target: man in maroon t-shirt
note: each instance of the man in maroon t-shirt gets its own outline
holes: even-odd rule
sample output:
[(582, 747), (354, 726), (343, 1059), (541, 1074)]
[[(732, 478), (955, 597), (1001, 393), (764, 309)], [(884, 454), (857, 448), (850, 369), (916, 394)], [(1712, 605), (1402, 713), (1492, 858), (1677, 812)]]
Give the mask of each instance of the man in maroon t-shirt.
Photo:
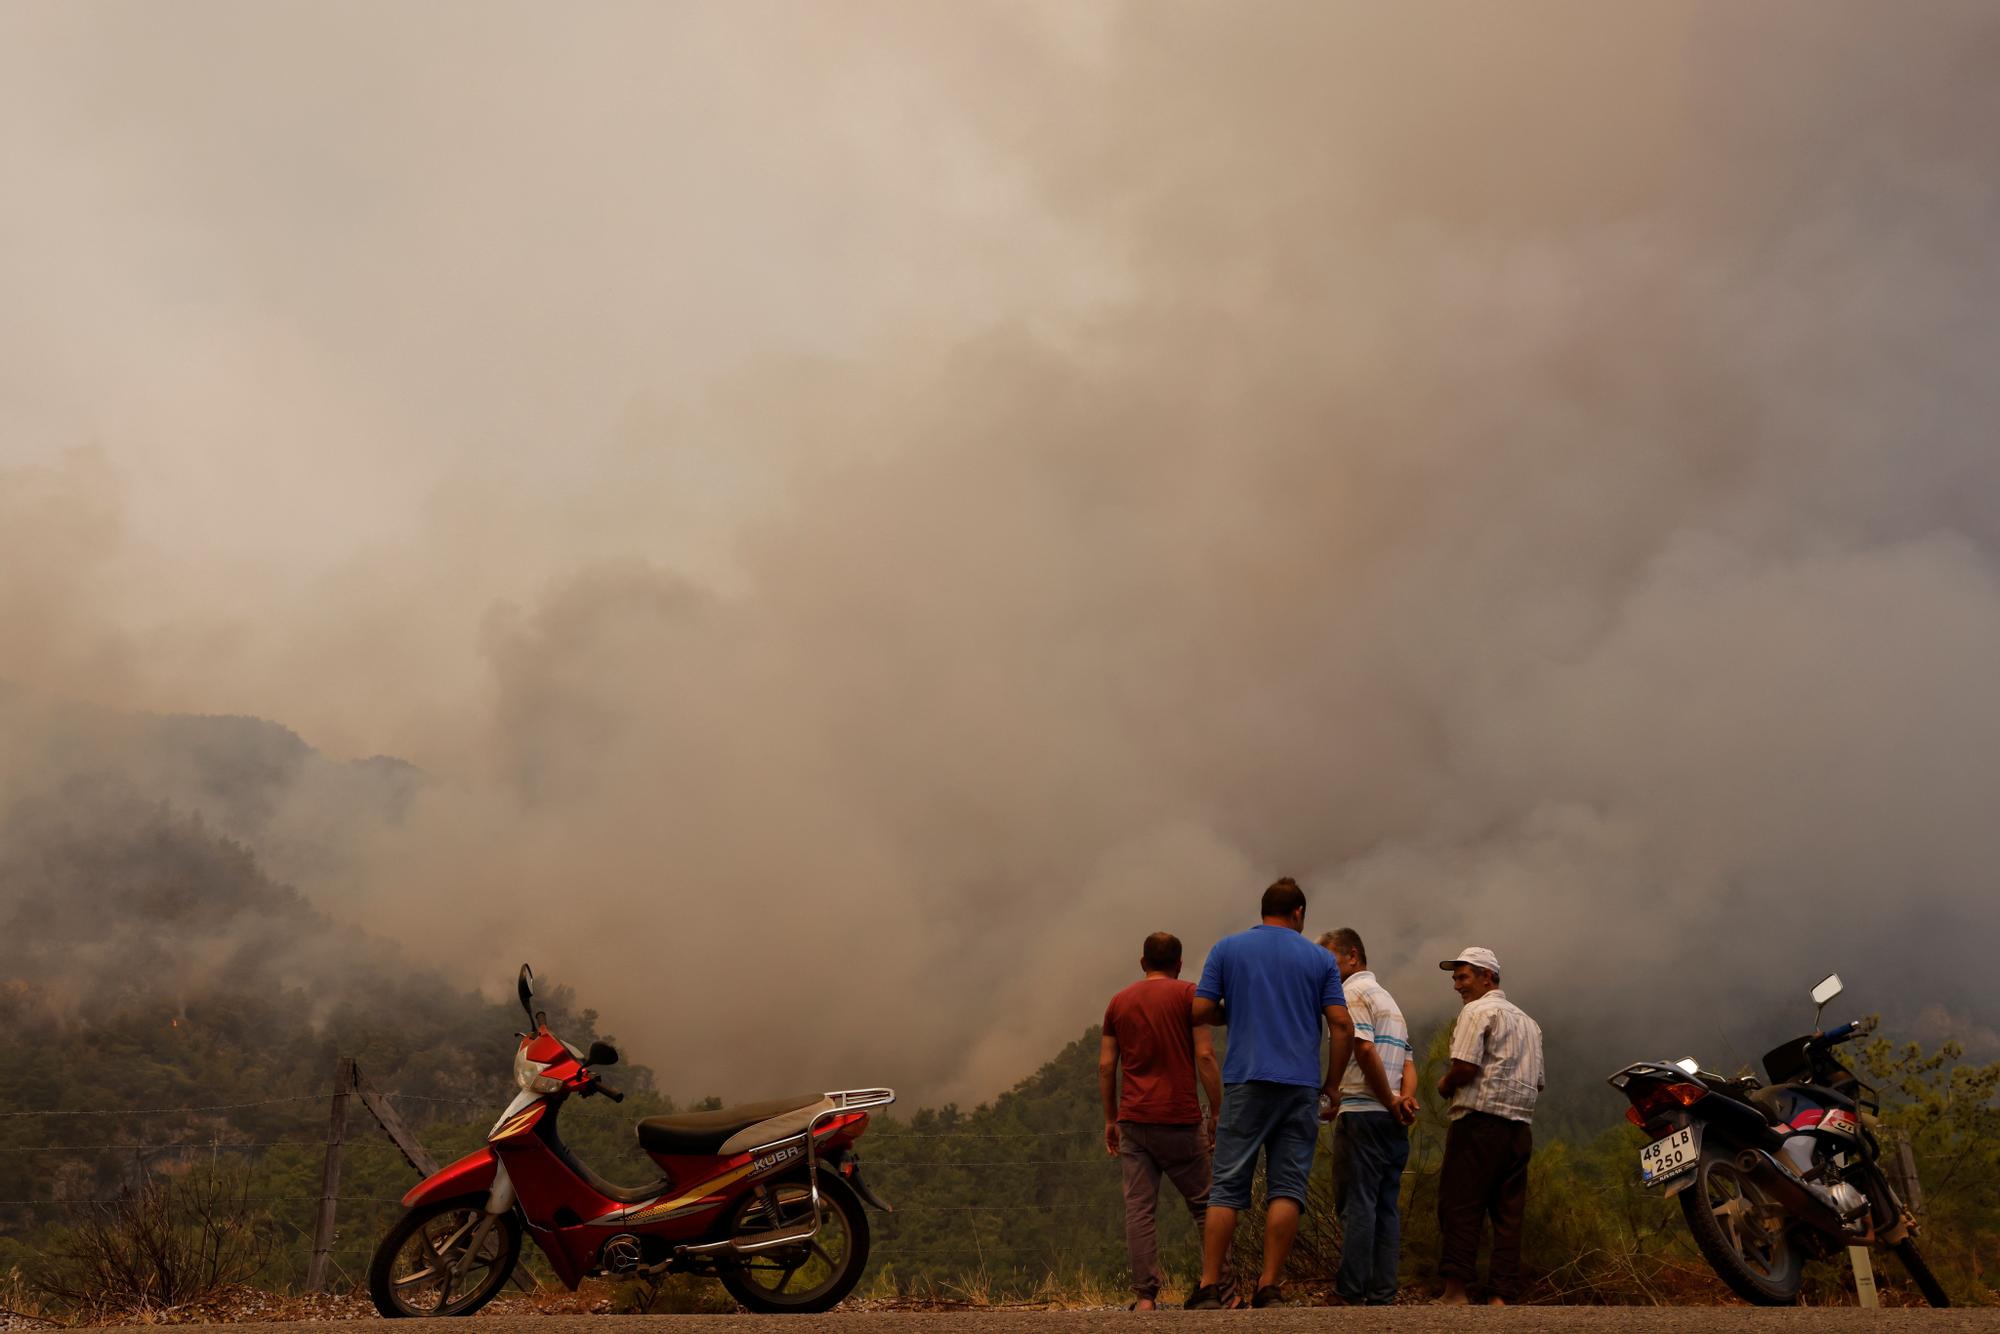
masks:
[[(1192, 1025), (1194, 984), (1179, 981), (1183, 948), (1178, 938), (1164, 931), (1147, 936), (1140, 963), (1145, 976), (1113, 996), (1104, 1017), (1099, 1067), (1108, 1152), (1121, 1160), (1126, 1208), (1126, 1227), (1135, 1309), (1154, 1309), (1160, 1282), (1155, 1224), (1160, 1175), (1165, 1174), (1187, 1201), (1199, 1232), (1206, 1209), (1215, 1118), (1221, 1103), (1221, 1079), (1208, 1028)], [(1205, 1119), (1196, 1092), (1197, 1079), (1207, 1095), (1208, 1111)]]

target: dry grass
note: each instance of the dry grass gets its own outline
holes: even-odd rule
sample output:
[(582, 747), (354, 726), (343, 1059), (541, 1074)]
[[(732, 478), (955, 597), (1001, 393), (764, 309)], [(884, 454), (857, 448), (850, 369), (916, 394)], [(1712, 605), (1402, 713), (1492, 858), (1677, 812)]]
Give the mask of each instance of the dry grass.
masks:
[(110, 1203), (81, 1208), (52, 1248), (47, 1269), (33, 1280), (47, 1307), (89, 1317), (110, 1313), (129, 1314), (182, 1307), (247, 1283), (263, 1272), (276, 1240), (273, 1226), (251, 1209), (245, 1184), (206, 1169), (177, 1177), (148, 1177)]

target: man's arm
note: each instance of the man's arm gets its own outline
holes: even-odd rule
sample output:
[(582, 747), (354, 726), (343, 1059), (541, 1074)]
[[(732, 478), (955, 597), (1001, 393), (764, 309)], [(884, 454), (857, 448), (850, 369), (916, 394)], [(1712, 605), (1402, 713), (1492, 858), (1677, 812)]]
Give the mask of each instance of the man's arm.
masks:
[(1345, 1004), (1334, 1004), (1323, 1007), (1329, 1034), (1328, 1074), (1321, 1091), (1329, 1097), (1336, 1097), (1339, 1080), (1344, 1073), (1352, 1052), (1354, 1041), (1354, 1026)]
[(1412, 1123), (1421, 1107), (1416, 1096), (1419, 1078), (1413, 1052), (1403, 1065), (1396, 1110), (1406, 1125)]
[(1226, 1013), (1222, 1003), (1228, 994), (1226, 979), (1226, 940), (1212, 948), (1205, 960), (1193, 1002), (1191, 1021), (1196, 1026), (1227, 1024)]
[(1471, 1084), (1481, 1071), (1479, 1066), (1461, 1059), (1453, 1058), (1449, 1068), (1440, 1079), (1438, 1090), (1440, 1096), (1449, 1099), (1457, 1090)]
[(1450, 1049), (1451, 1063), (1439, 1081), (1438, 1090), (1440, 1096), (1448, 1100), (1458, 1090), (1469, 1084), (1478, 1077), (1486, 1052), (1486, 1031), (1490, 1018), (1482, 1012), (1473, 1018), (1469, 1008), (1462, 1010), (1454, 1028)]
[(1354, 1060), (1361, 1070), (1369, 1092), (1388, 1110), (1395, 1111), (1394, 1096), (1390, 1089), (1382, 1062), (1373, 1042), (1357, 1038), (1354, 1044)]
[(1105, 1117), (1107, 1153), (1114, 1156), (1119, 1152), (1117, 1124), (1119, 1104), (1118, 1070), (1119, 1064), (1117, 1040), (1110, 1032), (1105, 1032), (1101, 1038), (1098, 1068), (1100, 1091)]
[(1206, 1124), (1212, 1137), (1213, 1129), (1221, 1107), (1222, 1090), (1219, 1066), (1214, 1053), (1212, 1036), (1206, 1027), (1195, 1027), (1192, 1032), (1196, 1071), (1202, 1089), (1206, 1097), (1208, 1110)]

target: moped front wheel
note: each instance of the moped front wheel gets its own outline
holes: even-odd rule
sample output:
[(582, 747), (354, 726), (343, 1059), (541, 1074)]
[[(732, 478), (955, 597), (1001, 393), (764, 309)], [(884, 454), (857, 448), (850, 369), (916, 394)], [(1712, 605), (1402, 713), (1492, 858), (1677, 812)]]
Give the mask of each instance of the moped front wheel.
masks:
[(483, 1196), (423, 1204), (404, 1213), (378, 1246), (369, 1270), (370, 1295), (377, 1310), (385, 1318), (471, 1315), (487, 1304), (507, 1281), (518, 1260), (523, 1236), (516, 1214), (488, 1215)]
[(1907, 1238), (1893, 1247), (1906, 1270), (1932, 1308), (1948, 1308), (1951, 1304), (1950, 1299), (1912, 1239)]
[[(830, 1310), (851, 1292), (863, 1274), (870, 1247), (869, 1224), (855, 1191), (831, 1172), (819, 1173), (818, 1231), (808, 1240), (718, 1262), (717, 1277), (731, 1296), (752, 1313), (816, 1313)], [(726, 1235), (740, 1239), (806, 1229), (814, 1216), (809, 1182), (802, 1176), (746, 1196), (732, 1212), (726, 1224)]]

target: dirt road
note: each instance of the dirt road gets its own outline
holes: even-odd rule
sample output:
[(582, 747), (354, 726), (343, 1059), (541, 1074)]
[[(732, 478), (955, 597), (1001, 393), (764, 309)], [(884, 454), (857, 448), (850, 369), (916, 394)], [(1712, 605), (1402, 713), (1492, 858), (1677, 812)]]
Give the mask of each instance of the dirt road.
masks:
[[(1108, 1329), (1130, 1334), (1169, 1329), (1184, 1334), (1317, 1334), (1347, 1330), (1403, 1334), (1450, 1331), (1454, 1334), (1565, 1334), (1843, 1334), (2000, 1334), (2000, 1308), (1929, 1310), (1867, 1310), (1846, 1307), (1761, 1310), (1740, 1307), (1484, 1308), (1455, 1311), (1430, 1305), (1385, 1309), (1298, 1308), (1255, 1312), (995, 1311), (931, 1313), (838, 1313), (826, 1316), (481, 1316), (467, 1322), (467, 1334), (742, 1334), (753, 1325), (776, 1334), (1069, 1334)], [(326, 1323), (180, 1325), (176, 1334), (328, 1334)]]

